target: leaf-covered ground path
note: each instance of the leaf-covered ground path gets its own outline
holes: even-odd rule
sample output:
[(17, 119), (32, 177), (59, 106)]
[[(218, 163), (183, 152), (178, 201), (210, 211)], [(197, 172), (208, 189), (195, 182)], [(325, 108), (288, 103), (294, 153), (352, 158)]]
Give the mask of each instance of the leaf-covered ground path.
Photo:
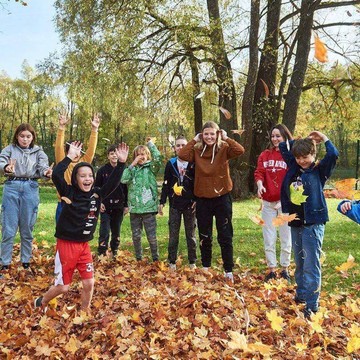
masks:
[(322, 293), (320, 310), (311, 321), (305, 320), (301, 312), (302, 308), (294, 302), (294, 287), (280, 280), (270, 284), (264, 284), (260, 275), (242, 268), (236, 271), (234, 284), (225, 283), (221, 272), (205, 272), (200, 269), (192, 270), (184, 266), (175, 272), (168, 269), (164, 263), (153, 264), (145, 262), (137, 263), (131, 253), (121, 252), (116, 260), (105, 258), (95, 260), (96, 282), (91, 315), (79, 311), (80, 289), (76, 275), (70, 293), (57, 299), (48, 310), (46, 314), (33, 310), (33, 300), (45, 291), (53, 281), (53, 258), (49, 249), (35, 249), (32, 270), (26, 271), (15, 265), (0, 283), (0, 349), (1, 359), (210, 359), (360, 359), (360, 301), (358, 297), (342, 294), (334, 296)]

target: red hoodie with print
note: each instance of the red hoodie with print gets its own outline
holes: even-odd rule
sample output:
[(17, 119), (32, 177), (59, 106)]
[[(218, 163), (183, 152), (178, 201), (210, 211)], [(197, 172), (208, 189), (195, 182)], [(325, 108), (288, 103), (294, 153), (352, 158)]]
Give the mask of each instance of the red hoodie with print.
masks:
[(260, 154), (258, 158), (257, 167), (254, 174), (255, 182), (261, 180), (266, 190), (266, 192), (262, 194), (263, 199), (269, 202), (274, 202), (280, 200), (280, 195), (281, 185), (287, 171), (287, 164), (283, 159), (281, 153), (275, 149), (268, 149), (264, 151)]

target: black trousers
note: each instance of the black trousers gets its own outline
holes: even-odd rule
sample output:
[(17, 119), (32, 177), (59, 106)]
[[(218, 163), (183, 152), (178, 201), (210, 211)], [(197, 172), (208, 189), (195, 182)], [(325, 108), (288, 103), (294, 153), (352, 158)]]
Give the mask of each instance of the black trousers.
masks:
[(201, 257), (203, 267), (210, 267), (212, 258), (212, 242), (213, 216), (215, 220), (217, 232), (217, 239), (221, 249), (221, 253), (225, 272), (232, 272), (234, 264), (233, 259), (233, 247), (232, 240), (233, 236), (232, 217), (232, 200), (229, 193), (215, 198), (198, 198), (196, 202), (196, 215), (199, 233)]

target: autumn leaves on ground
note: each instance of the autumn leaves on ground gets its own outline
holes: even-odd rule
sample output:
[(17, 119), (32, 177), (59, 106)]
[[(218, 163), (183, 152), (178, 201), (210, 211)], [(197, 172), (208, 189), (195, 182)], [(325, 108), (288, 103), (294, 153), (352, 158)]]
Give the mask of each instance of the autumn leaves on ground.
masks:
[[(265, 285), (260, 275), (237, 266), (235, 273), (235, 284), (226, 283), (221, 271), (211, 271), (207, 273), (200, 269), (192, 270), (182, 265), (178, 271), (172, 271), (163, 263), (152, 264), (147, 262), (137, 263), (131, 254), (121, 251), (115, 261), (105, 257), (95, 260), (96, 282), (91, 315), (79, 311), (80, 290), (75, 280), (70, 292), (52, 303), (46, 314), (33, 310), (33, 299), (43, 293), (53, 281), (53, 251), (45, 243), (34, 249), (34, 264), (30, 273), (14, 265), (0, 285), (0, 316), (2, 324), (0, 331), (0, 352), (3, 359), (215, 359), (360, 359), (360, 298), (346, 294), (329, 295), (322, 292), (320, 310), (311, 321), (305, 320), (301, 312), (302, 306), (294, 303), (294, 288), (281, 279)], [(345, 272), (351, 267), (351, 260), (342, 265)]]

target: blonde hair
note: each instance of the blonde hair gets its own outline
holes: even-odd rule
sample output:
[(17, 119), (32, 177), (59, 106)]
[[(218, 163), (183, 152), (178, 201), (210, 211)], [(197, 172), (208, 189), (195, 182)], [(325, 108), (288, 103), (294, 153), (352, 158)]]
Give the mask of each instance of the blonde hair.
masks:
[[(222, 144), (224, 143), (219, 135), (220, 129), (217, 123), (216, 123), (212, 121), (207, 121), (202, 127), (202, 133), (205, 129), (210, 128), (211, 128), (216, 130), (218, 134), (216, 142), (214, 146), (216, 147), (215, 152), (217, 152), (220, 147), (221, 149)], [(202, 141), (196, 144), (195, 147), (201, 149), (203, 149), (206, 144), (202, 138)]]
[(140, 153), (144, 152), (147, 157), (148, 160), (150, 160), (152, 159), (150, 151), (146, 145), (137, 145), (133, 151), (133, 161)]

